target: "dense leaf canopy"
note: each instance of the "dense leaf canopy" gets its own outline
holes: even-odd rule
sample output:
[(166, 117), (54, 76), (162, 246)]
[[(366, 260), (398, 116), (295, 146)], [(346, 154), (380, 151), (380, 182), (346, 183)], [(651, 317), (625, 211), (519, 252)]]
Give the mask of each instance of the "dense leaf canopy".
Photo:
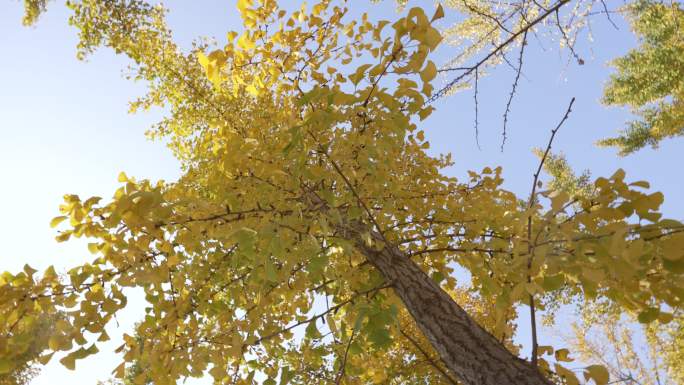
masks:
[[(86, 236), (93, 258), (61, 275), (52, 268), (40, 273), (28, 266), (22, 271), (0, 276), (0, 370), (6, 374), (27, 363), (26, 351), (47, 351), (37, 359), (46, 363), (56, 352), (64, 365), (74, 369), (77, 360), (98, 352), (98, 342), (109, 340), (105, 327), (127, 303), (128, 288), (143, 289), (147, 306), (135, 331), (124, 337), (123, 362), (114, 372), (121, 378), (132, 363), (146, 368), (133, 382), (176, 383), (181, 377), (210, 375), (219, 383), (250, 384), (258, 378), (266, 383), (408, 383), (453, 384), (462, 379), (440, 360), (433, 342), (426, 340), (393, 287), (368, 259), (367, 250), (399, 249), (510, 351), (518, 353), (511, 342), (518, 305), (544, 306), (544, 298), (558, 294), (609, 301), (642, 321), (667, 323), (679, 316), (684, 296), (684, 225), (662, 217), (658, 210), (664, 198), (642, 181), (629, 182), (623, 171), (592, 181), (587, 195), (535, 187), (529, 196), (520, 197), (502, 188), (501, 168), (486, 168), (461, 181), (442, 174), (450, 157), (430, 157), (421, 122), (434, 110), (427, 101), (434, 95), (438, 67), (429, 57), (443, 39), (433, 23), (444, 15), (444, 9), (411, 8), (394, 21), (373, 20), (367, 15), (351, 19), (345, 1), (326, 0), (288, 12), (271, 0), (237, 1), (245, 31), (229, 33), (222, 49), (199, 45), (185, 54), (174, 43), (164, 21), (164, 9), (141, 1), (71, 1), (72, 22), (80, 31), (79, 53), (84, 56), (103, 45), (132, 58), (136, 79), (148, 81), (149, 93), (132, 104), (133, 110), (162, 106), (170, 112), (149, 134), (166, 140), (185, 171), (177, 182), (139, 180), (121, 173), (121, 186), (111, 199), (67, 197), (52, 225), (59, 228), (59, 241)], [(539, 367), (549, 378), (576, 384), (575, 373), (564, 367), (568, 350), (543, 347)], [(39, 350), (28, 334), (42, 317), (59, 315), (54, 332)], [(580, 371), (600, 385), (609, 381), (604, 367), (591, 365)], [(457, 285), (455, 269), (465, 269), (472, 278), (468, 289)], [(43, 3), (27, 2), (32, 13)]]
[(631, 107), (641, 118), (632, 122), (620, 136), (600, 141), (602, 145), (617, 146), (623, 154), (628, 154), (648, 145), (656, 147), (661, 140), (671, 137), (684, 135), (684, 32), (684, 11), (678, 1), (667, 4), (655, 1), (640, 0), (628, 7), (634, 31), (641, 40), (641, 45), (613, 63), (618, 72), (612, 76), (606, 90), (604, 102), (610, 105), (625, 105)]

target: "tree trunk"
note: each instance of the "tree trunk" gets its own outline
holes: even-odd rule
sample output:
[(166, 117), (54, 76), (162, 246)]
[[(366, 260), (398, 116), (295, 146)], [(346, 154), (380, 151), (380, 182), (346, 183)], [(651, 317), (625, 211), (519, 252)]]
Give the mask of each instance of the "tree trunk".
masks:
[[(358, 237), (357, 246), (364, 254), (368, 261), (393, 285), (393, 289), (403, 302), (420, 329), (448, 367), (464, 385), (505, 385), (514, 384), (537, 385), (548, 385), (553, 384), (528, 362), (515, 356), (490, 334), (469, 317), (463, 309), (403, 252), (395, 247), (385, 248), (381, 251), (374, 250)], [(382, 241), (379, 234), (374, 234), (376, 240)]]

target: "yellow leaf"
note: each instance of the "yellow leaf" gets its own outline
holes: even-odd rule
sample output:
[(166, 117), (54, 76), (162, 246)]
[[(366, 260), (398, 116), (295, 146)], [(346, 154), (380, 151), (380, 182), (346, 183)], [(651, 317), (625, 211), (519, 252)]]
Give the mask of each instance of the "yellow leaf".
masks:
[(178, 265), (180, 262), (180, 257), (175, 252), (167, 257), (167, 265), (171, 267)]
[(546, 354), (551, 354), (555, 351), (554, 350), (552, 346), (544, 345), (539, 345), (537, 349), (537, 354), (540, 356)]
[(678, 233), (671, 236), (664, 240), (662, 246), (663, 250), (662, 257), (667, 260), (672, 261), (678, 261), (684, 257), (684, 233)]
[(574, 360), (573, 359), (569, 357), (569, 350), (567, 349), (558, 349), (560, 350), (556, 350), (554, 354), (557, 361), (564, 362), (571, 362)]
[(357, 85), (363, 78), (365, 74), (365, 71), (373, 65), (369, 64), (365, 64), (360, 66), (359, 66), (354, 73), (348, 77), (354, 85)]
[(425, 82), (429, 82), (436, 77), (437, 73), (437, 68), (435, 64), (435, 63), (430, 60), (429, 60), (426, 66), (420, 74), (421, 79)]
[(319, 14), (325, 10), (325, 5), (321, 3), (314, 5), (312, 9), (312, 13), (314, 16), (318, 16)]
[(99, 244), (97, 243), (88, 243), (88, 249), (90, 253), (95, 254), (99, 251)]
[(646, 189), (650, 188), (650, 186), (649, 182), (645, 181), (635, 181), (637, 182), (630, 183), (629, 186), (633, 186), (640, 187)]
[(60, 363), (65, 367), (70, 370), (75, 370), (75, 357), (71, 354), (60, 359)]
[[(200, 51), (197, 54), (198, 61), (201, 66), (206, 69), (209, 63), (209, 59), (208, 58), (204, 53)], [(124, 182), (126, 181), (124, 180), (119, 180), (119, 181)], [(120, 179), (121, 179), (121, 173), (120, 175)]]
[(253, 6), (253, 0), (238, 0), (237, 2), (237, 6), (238, 10), (242, 13), (243, 12), (247, 9)]
[(428, 108), (421, 109), (418, 113), (419, 116), (421, 121), (424, 120), (431, 115), (434, 110), (434, 107), (430, 106), (426, 107)]
[(0, 358), (0, 374), (3, 374), (10, 373), (14, 367), (15, 366), (13, 362), (6, 358)]
[(425, 34), (424, 41), (427, 45), (431, 52), (432, 51), (433, 51), (441, 41), (442, 37), (438, 30), (435, 29), (430, 27), (428, 29)]
[(67, 216), (58, 216), (54, 218), (53, 218), (50, 223), (50, 226), (53, 228), (57, 226), (62, 222), (68, 218)]
[(107, 331), (103, 331), (100, 335), (97, 341), (102, 342), (109, 341), (110, 339), (110, 338), (106, 332)]
[(50, 361), (54, 353), (50, 353), (48, 354), (42, 355), (37, 358), (39, 359), (37, 359), (40, 364), (45, 365)]
[(51, 350), (55, 351), (59, 350), (61, 345), (60, 339), (58, 336), (54, 336), (54, 335), (50, 337), (48, 341), (48, 346)]
[(674, 317), (672, 313), (662, 312), (660, 312), (658, 316), (658, 321), (661, 323), (666, 324), (672, 321)]
[(437, 5), (437, 8), (431, 20), (431, 22), (435, 22), (434, 21), (442, 18), (445, 16), (443, 8), (441, 4), (441, 3)]
[(588, 268), (583, 268), (582, 271), (582, 276), (594, 283), (598, 283), (602, 282), (605, 277), (605, 273), (601, 270)]
[(250, 94), (254, 96), (258, 96), (259, 95), (259, 91), (258, 90), (254, 85), (251, 84), (246, 87), (246, 91)]
[(245, 33), (239, 38), (237, 43), (239, 47), (243, 49), (244, 50), (250, 50), (254, 48), (255, 46), (255, 42), (251, 39), (247, 33)]
[(45, 271), (44, 276), (45, 279), (52, 279), (56, 277), (57, 277), (56, 270), (55, 272), (54, 266), (50, 265)]
[(34, 273), (38, 271), (37, 270), (32, 268), (27, 264), (25, 264), (23, 268), (23, 271), (30, 277), (32, 277)]
[(565, 379), (566, 385), (579, 385), (579, 381), (576, 376), (573, 372), (558, 364), (555, 364), (555, 370), (557, 374)]
[(68, 231), (66, 232), (60, 233), (59, 235), (55, 237), (56, 241), (59, 242), (63, 242), (67, 241), (70, 237), (72, 233)]
[(586, 372), (584, 374), (586, 380), (593, 379), (596, 385), (604, 385), (608, 384), (609, 378), (609, 372), (604, 366), (600, 365), (592, 365), (585, 368)]

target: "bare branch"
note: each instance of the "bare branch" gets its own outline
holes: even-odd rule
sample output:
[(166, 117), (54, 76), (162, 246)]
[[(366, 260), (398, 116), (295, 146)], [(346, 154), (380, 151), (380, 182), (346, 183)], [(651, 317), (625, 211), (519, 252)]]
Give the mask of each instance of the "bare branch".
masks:
[(439, 70), (442, 72), (447, 72), (451, 70), (464, 70), (465, 72), (453, 79), (426, 101), (426, 104), (429, 104), (444, 96), (457, 84), (463, 79), (471, 74), (477, 69), (502, 50), (517, 39), (521, 35), (525, 33), (539, 23), (546, 19), (551, 13), (555, 12), (564, 5), (570, 2), (570, 0), (559, 0), (555, 5), (544, 12), (519, 30), (502, 43), (497, 46), (474, 65), (470, 67), (466, 67), (451, 69), (451, 68)]
[(480, 151), (481, 147), (479, 141), (479, 125), (478, 118), (479, 114), (478, 91), (479, 73), (479, 69), (476, 69), (475, 72), (474, 95), (475, 117), (474, 127), (475, 129), (475, 137), (477, 146)]
[(518, 85), (522, 70), (523, 62), (524, 49), (527, 44), (527, 36), (528, 30), (523, 35), (520, 51), (518, 59), (518, 65), (516, 69), (516, 74), (510, 94), (506, 106), (505, 112), (503, 116), (504, 121), (503, 126), (502, 140), (501, 147), (501, 152), (503, 152), (504, 148), (507, 138), (507, 130), (508, 116), (510, 112), (510, 108)]
[(605, 2), (605, 0), (600, 0), (607, 18), (607, 19), (616, 30), (619, 30), (619, 28), (612, 19), (610, 14), (611, 12), (609, 11)]
[(345, 350), (343, 358), (335, 383), (337, 385), (341, 384), (341, 381), (344, 376), (346, 369), (346, 365), (349, 351), (352, 343), (356, 334), (356, 328), (354, 328), (347, 344)]
[[(533, 183), (528, 203), (528, 209), (532, 209), (536, 200), (536, 191), (540, 174), (552, 146), (552, 144), (557, 132), (568, 118), (575, 100), (574, 96), (570, 102), (564, 116), (555, 128), (551, 131), (551, 135), (545, 151), (540, 161), (533, 178)], [(536, 313), (534, 297), (531, 293), (529, 297), (532, 346), (531, 358), (531, 362), (533, 366), (537, 367), (538, 363), (538, 345), (536, 321)], [(531, 284), (531, 269), (533, 261), (533, 256), (534, 246), (532, 242), (532, 227), (533, 223), (531, 212), (528, 217), (527, 230), (528, 253), (527, 274), (527, 282)]]
[(560, 18), (558, 10), (556, 10), (555, 13), (556, 24), (566, 44), (572, 55), (575, 59), (579, 65), (583, 65), (584, 61), (577, 53), (574, 49), (574, 45), (568, 36), (565, 30), (561, 24)]

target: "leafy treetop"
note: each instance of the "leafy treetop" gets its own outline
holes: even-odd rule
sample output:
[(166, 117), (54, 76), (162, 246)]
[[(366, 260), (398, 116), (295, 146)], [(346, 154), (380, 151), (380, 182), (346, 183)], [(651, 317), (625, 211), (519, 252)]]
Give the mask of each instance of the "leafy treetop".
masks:
[(640, 0), (628, 6), (627, 10), (631, 18), (632, 27), (641, 41), (641, 45), (623, 57), (614, 60), (613, 64), (617, 71), (611, 78), (605, 90), (604, 102), (609, 105), (621, 105), (628, 106), (641, 118), (630, 123), (620, 136), (603, 140), (598, 143), (605, 146), (617, 146), (623, 156), (649, 145), (655, 147), (665, 138), (684, 135), (684, 32), (684, 10), (679, 2), (663, 3), (658, 1)]
[[(133, 336), (124, 335), (123, 362), (114, 372), (122, 379), (128, 362), (146, 368), (133, 382), (175, 383), (179, 378), (209, 374), (219, 383), (249, 384), (262, 375), (268, 384), (332, 382), (353, 384), (418, 382), (454, 384), (462, 378), (439, 359), (437, 347), (421, 335), (412, 314), (365, 253), (392, 247), (403, 253), (511, 351), (516, 307), (560, 290), (590, 299), (608, 299), (646, 323), (677, 318), (684, 296), (684, 225), (660, 216), (661, 193), (649, 193), (645, 182), (626, 183), (624, 171), (593, 181), (592, 196), (572, 196), (561, 191), (537, 190), (522, 198), (502, 188), (501, 168), (486, 168), (463, 182), (441, 174), (451, 158), (427, 156), (429, 145), (419, 125), (434, 109), (425, 102), (432, 95), (437, 66), (429, 57), (443, 39), (432, 23), (444, 15), (441, 6), (429, 14), (415, 7), (393, 22), (373, 20), (367, 15), (348, 21), (346, 3), (326, 0), (288, 13), (271, 0), (237, 1), (245, 28), (244, 33), (228, 32), (225, 47), (212, 50), (202, 44), (186, 55), (173, 42), (161, 8), (142, 1), (71, 1), (72, 22), (80, 31), (79, 51), (84, 56), (102, 44), (133, 59), (136, 78), (148, 81), (150, 92), (131, 106), (135, 110), (164, 105), (171, 112), (150, 133), (166, 139), (185, 170), (178, 182), (153, 182), (120, 175), (121, 186), (110, 200), (67, 195), (53, 226), (62, 226), (58, 241), (87, 236), (93, 259), (60, 275), (52, 267), (41, 273), (26, 265), (24, 271), (0, 276), (0, 368), (6, 373), (22, 365), (21, 355), (32, 342), (20, 333), (40, 317), (64, 312), (39, 359), (43, 364), (60, 351), (62, 364), (73, 369), (77, 360), (98, 352), (98, 342), (110, 339), (104, 328), (127, 303), (126, 288), (142, 288), (148, 305)], [(576, 383), (575, 373), (563, 366), (568, 351), (549, 347), (537, 352), (556, 356), (538, 362), (548, 377)], [(473, 278), (470, 292), (457, 287), (454, 267), (466, 268)], [(604, 368), (589, 365), (582, 373), (600, 385), (608, 382)]]

